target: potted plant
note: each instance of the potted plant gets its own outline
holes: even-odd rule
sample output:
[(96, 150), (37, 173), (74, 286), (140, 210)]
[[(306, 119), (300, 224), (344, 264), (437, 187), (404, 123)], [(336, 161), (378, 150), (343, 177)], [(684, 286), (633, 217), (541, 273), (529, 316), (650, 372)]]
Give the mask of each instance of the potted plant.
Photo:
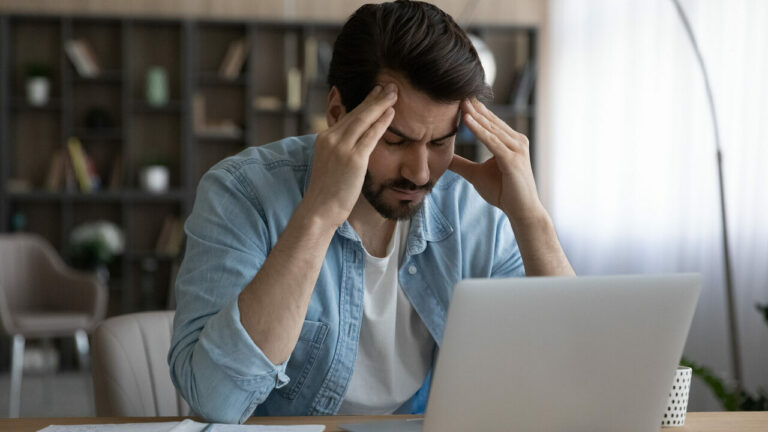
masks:
[(155, 193), (162, 193), (167, 191), (169, 187), (170, 173), (168, 159), (156, 155), (147, 159), (147, 161), (141, 169), (139, 173), (139, 182), (142, 189), (148, 192)]
[(48, 103), (50, 94), (50, 88), (51, 68), (47, 65), (40, 63), (32, 63), (26, 66), (26, 93), (28, 103), (33, 106), (43, 106)]
[(107, 266), (115, 256), (123, 253), (125, 244), (122, 230), (110, 221), (96, 221), (82, 224), (76, 227), (70, 235), (70, 246), (73, 266), (83, 270), (95, 272), (101, 281), (106, 284), (109, 278), (109, 273)]
[[(683, 358), (680, 364), (692, 368), (693, 374), (701, 379), (706, 386), (709, 387), (724, 409), (728, 411), (761, 411), (768, 410), (768, 391), (761, 389), (754, 393), (749, 392), (733, 384), (728, 382), (715, 374), (712, 370), (705, 366), (694, 362), (687, 358)], [(768, 305), (756, 304), (756, 308), (761, 314), (768, 325)]]

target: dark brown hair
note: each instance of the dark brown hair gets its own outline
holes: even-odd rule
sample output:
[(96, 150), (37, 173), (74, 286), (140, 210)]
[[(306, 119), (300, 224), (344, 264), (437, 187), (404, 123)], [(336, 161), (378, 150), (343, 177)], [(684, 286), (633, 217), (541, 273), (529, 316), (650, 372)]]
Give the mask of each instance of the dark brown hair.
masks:
[(347, 20), (335, 42), (328, 77), (328, 85), (337, 87), (346, 110), (350, 111), (362, 102), (374, 86), (379, 72), (384, 69), (400, 73), (416, 88), (438, 102), (452, 102), (475, 96), (485, 101), (492, 98), (492, 91), (485, 83), (485, 77), (478, 55), (466, 34), (450, 16), (434, 5), (418, 1), (398, 0), (394, 2), (363, 5)]

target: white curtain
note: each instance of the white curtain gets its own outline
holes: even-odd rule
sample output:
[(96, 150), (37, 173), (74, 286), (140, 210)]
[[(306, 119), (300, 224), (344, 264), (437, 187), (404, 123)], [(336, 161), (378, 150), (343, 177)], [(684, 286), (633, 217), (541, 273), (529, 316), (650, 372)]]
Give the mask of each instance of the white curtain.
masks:
[[(684, 355), (709, 367), (726, 378), (732, 378), (726, 312), (720, 214), (714, 139), (703, 79), (690, 44), (671, 0), (551, 0), (549, 13), (548, 74), (548, 137), (549, 204), (562, 242), (578, 274), (648, 273), (693, 271), (703, 273), (705, 282)], [(768, 177), (763, 173), (768, 164), (768, 0), (682, 0), (708, 67), (720, 121), (732, 256), (744, 377), (747, 389), (768, 388), (768, 330), (754, 303), (768, 303)], [(721, 407), (700, 383), (694, 383), (689, 410), (715, 410)]]

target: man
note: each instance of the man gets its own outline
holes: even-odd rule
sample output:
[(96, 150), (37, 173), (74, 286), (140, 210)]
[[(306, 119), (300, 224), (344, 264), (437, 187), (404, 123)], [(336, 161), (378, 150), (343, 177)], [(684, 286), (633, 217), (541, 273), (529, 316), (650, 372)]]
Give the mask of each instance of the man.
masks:
[[(252, 415), (309, 415), (423, 412), (435, 353), (440, 344), (447, 307), (454, 284), (463, 278), (574, 274), (556, 238), (552, 222), (538, 198), (531, 169), (527, 139), (494, 116), (477, 98), (490, 95), (477, 55), (463, 31), (441, 10), (425, 3), (400, 1), (360, 7), (344, 26), (336, 42), (329, 74), (328, 129), (314, 136), (291, 138), (245, 151), (214, 166), (200, 182), (195, 207), (186, 224), (188, 247), (177, 281), (177, 309), (169, 361), (173, 381), (195, 412), (208, 419), (221, 422), (242, 422)], [(495, 156), (481, 165), (452, 154), (458, 123), (462, 120)]]

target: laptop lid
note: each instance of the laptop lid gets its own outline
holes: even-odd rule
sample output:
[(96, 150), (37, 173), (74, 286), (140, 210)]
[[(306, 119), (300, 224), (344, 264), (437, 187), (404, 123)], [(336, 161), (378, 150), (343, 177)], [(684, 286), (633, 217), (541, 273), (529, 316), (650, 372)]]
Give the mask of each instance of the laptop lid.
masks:
[(689, 330), (701, 284), (700, 275), (681, 275), (554, 278), (550, 277), (464, 280), (456, 286), (448, 314), (441, 350), (439, 354), (424, 423), (424, 432), (480, 430), (485, 431), (649, 431), (658, 430), (667, 395)]

